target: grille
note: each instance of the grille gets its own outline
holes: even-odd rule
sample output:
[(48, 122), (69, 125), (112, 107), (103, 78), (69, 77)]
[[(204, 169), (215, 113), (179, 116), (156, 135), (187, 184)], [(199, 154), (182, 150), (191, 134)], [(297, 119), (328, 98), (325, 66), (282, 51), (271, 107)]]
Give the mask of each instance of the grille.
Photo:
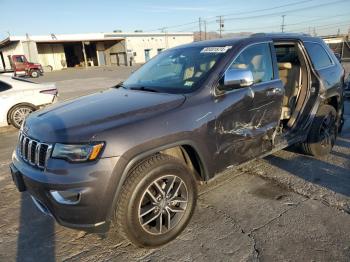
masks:
[(35, 166), (41, 168), (45, 168), (47, 164), (47, 160), (48, 160), (51, 154), (52, 149), (52, 145), (44, 143), (40, 143), (40, 142), (32, 139), (22, 133), (20, 133), (19, 138), (18, 150), (22, 159), (26, 162), (33, 166)]

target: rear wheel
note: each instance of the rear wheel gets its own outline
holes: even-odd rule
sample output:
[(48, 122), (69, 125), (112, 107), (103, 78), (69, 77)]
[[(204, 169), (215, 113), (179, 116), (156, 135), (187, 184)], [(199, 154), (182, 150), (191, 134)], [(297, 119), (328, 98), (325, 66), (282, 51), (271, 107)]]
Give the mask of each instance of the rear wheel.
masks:
[(124, 237), (128, 239), (137, 246), (146, 247), (151, 248), (165, 244), (178, 236), (187, 225), (193, 213), (196, 204), (197, 192), (196, 180), (190, 170), (176, 158), (162, 154), (157, 154), (139, 164), (130, 174), (123, 187), (116, 210), (116, 214), (117, 230), (121, 232)]
[(18, 105), (11, 109), (11, 110), (9, 113), (9, 120), (10, 124), (19, 129), (22, 123), (27, 116), (35, 110), (32, 106), (26, 105)]
[(313, 122), (306, 141), (302, 144), (302, 148), (305, 153), (315, 156), (323, 156), (329, 153), (334, 145), (336, 138), (337, 134), (336, 115), (336, 110), (331, 106), (327, 105), (323, 105), (318, 111)]

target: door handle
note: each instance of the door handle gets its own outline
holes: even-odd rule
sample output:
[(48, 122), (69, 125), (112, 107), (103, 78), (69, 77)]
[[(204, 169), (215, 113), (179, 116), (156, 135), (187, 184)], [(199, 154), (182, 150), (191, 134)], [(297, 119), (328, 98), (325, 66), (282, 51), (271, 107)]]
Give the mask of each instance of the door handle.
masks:
[(269, 89), (267, 92), (267, 96), (280, 95), (283, 93), (281, 88), (277, 87), (276, 87)]

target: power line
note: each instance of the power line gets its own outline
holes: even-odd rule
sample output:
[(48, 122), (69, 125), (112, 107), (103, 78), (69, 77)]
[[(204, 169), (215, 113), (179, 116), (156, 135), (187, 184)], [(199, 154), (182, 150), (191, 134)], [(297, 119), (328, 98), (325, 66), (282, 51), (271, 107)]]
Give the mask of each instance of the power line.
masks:
[[(338, 0), (336, 1), (328, 2), (326, 3), (309, 6), (300, 8), (287, 10), (264, 14), (251, 16), (240, 16), (232, 18), (227, 18), (227, 16), (222, 16), (220, 17), (223, 19), (225, 17), (225, 21), (238, 20), (247, 19), (251, 19), (265, 17), (277, 15), (285, 15), (285, 13), (288, 13), (300, 11), (305, 9), (306, 8), (314, 8), (314, 9), (325, 6), (347, 1), (349, 0)], [(218, 19), (214, 20), (209, 20), (209, 23), (219, 22), (216, 20)], [(273, 9), (274, 8), (270, 8), (269, 10)], [(260, 10), (264, 10), (266, 9), (262, 9)], [(300, 1), (303, 2), (305, 1)]]
[[(306, 8), (317, 8), (338, 3), (348, 1), (346, 0), (339, 0), (325, 3), (303, 7), (285, 10), (284, 11), (272, 12), (264, 14), (250, 16), (245, 14), (249, 14), (261, 12), (269, 10), (272, 10), (284, 7), (291, 6), (299, 5), (310, 2), (314, 1), (316, 0), (305, 0), (296, 2), (272, 7), (268, 8), (254, 10), (247, 12), (243, 12), (244, 16), (230, 17), (237, 14), (240, 15), (243, 13), (234, 13), (218, 16), (214, 20), (208, 19), (212, 17), (204, 19), (207, 27), (207, 24), (217, 23), (219, 22), (219, 31), (222, 35), (224, 24), (219, 21), (217, 21), (220, 16), (223, 23), (225, 17), (225, 21), (238, 20), (247, 19), (251, 19), (264, 17), (278, 15), (284, 15), (295, 12), (303, 10)], [(173, 28), (178, 28), (190, 25), (193, 25), (188, 29), (195, 29), (199, 21), (195, 21), (171, 26), (166, 26), (166, 29)], [(290, 25), (294, 25), (304, 23), (299, 21), (299, 23), (289, 24), (284, 24), (283, 31), (285, 31), (285, 27)], [(186, 30), (182, 29), (177, 32), (192, 31), (190, 30)], [(203, 18), (201, 18), (200, 27), (202, 26)], [(320, 20), (323, 18), (312, 20), (315, 21)], [(256, 27), (251, 29), (257, 29)], [(224, 30), (229, 32), (230, 30)], [(309, 22), (308, 20), (304, 22)], [(268, 28), (267, 26), (263, 28)], [(231, 30), (232, 31), (236, 30)]]
[[(247, 30), (266, 29), (277, 28), (278, 25), (276, 23), (272, 23), (267, 25), (258, 27), (257, 26), (251, 27), (240, 27), (232, 29), (228, 28), (225, 28), (225, 32), (234, 32), (246, 30)], [(291, 26), (303, 24), (318, 20), (325, 20), (325, 16), (321, 19), (310, 20), (302, 21), (297, 23), (293, 23), (289, 24), (290, 23), (285, 23), (285, 27), (289, 27)], [(333, 19), (338, 17), (339, 16), (343, 16), (341, 13), (340, 15), (334, 14), (334, 16), (329, 18), (327, 17), (328, 20)], [(342, 23), (345, 21), (340, 21), (338, 21)], [(319, 26), (323, 26), (325, 25), (321, 25)], [(288, 30), (286, 31), (290, 31), (292, 30)], [(348, 16), (348, 15), (349, 14), (345, 15)], [(330, 23), (326, 24), (329, 25), (329, 24)], [(346, 21), (348, 20), (344, 20)], [(328, 22), (327, 20), (326, 22)]]
[[(275, 30), (279, 30), (277, 28), (277, 24), (275, 23), (271, 23), (273, 24), (257, 27), (258, 26), (250, 27), (229, 28), (225, 28), (225, 32), (237, 32), (253, 30), (263, 30), (265, 29), (270, 31), (274, 31), (273, 28), (275, 28)], [(289, 32), (297, 32), (305, 29), (309, 34), (313, 33), (311, 32), (313, 27), (312, 22), (310, 25), (309, 23), (316, 20), (315, 18), (315, 20), (311, 20), (303, 21), (297, 23), (293, 23), (291, 24), (285, 23), (285, 27), (289, 26), (288, 27), (307, 23), (309, 25), (305, 28), (301, 27), (294, 29), (290, 29), (286, 31)], [(177, 31), (180, 32), (187, 32), (195, 29), (199, 27), (195, 26), (192, 26), (182, 31)], [(339, 22), (334, 21), (331, 25), (334, 25), (346, 23), (349, 20), (345, 20), (341, 21), (337, 21)], [(329, 21), (328, 21), (324, 21), (329, 23), (327, 24), (316, 25), (317, 28), (328, 27), (330, 26)], [(332, 17), (328, 19), (334, 19), (338, 17), (336, 16), (343, 16), (343, 14), (339, 14), (339, 15), (336, 14)], [(325, 20), (325, 18), (321, 19)]]
[[(243, 14), (241, 13), (247, 14), (261, 12), (265, 11), (272, 10), (284, 7), (296, 5), (314, 1), (316, 0), (303, 0), (301, 1), (295, 2), (287, 4), (275, 6), (269, 7), (271, 8), (258, 9), (250, 11), (243, 11), (245, 10), (236, 13), (232, 13), (223, 15), (221, 16), (229, 16)], [(193, 21), (185, 23), (175, 25), (165, 26), (168, 28), (176, 28), (184, 26), (198, 23), (198, 21)], [(217, 16), (213, 16), (211, 17), (207, 17), (203, 19), (207, 19), (205, 20), (210, 21), (210, 19), (214, 18), (213, 22), (216, 20)], [(149, 30), (144, 30), (150, 32), (159, 30), (159, 28), (155, 29)]]
[(336, 14), (331, 17), (322, 17), (310, 20), (305, 20), (300, 22), (289, 24), (285, 24), (288, 26), (292, 26), (301, 24), (308, 23), (316, 21), (324, 20), (327, 19), (327, 20), (337, 18), (344, 16), (349, 16), (349, 13), (345, 13), (347, 14)]
[[(325, 25), (317, 26), (312, 27), (315, 29), (315, 28), (319, 30), (330, 29), (328, 28), (333, 28), (341, 26), (346, 26), (350, 24), (350, 20), (347, 22), (343, 21), (342, 23), (337, 23)], [(304, 30), (305, 29), (309, 29), (307, 28), (301, 28), (293, 30), (289, 31), (291, 32), (300, 32)]]
[(337, 4), (335, 3), (345, 2), (349, 0), (338, 0), (336, 1), (328, 2), (323, 4), (319, 4), (311, 6), (304, 7), (290, 10), (281, 11), (270, 13), (258, 15), (250, 16), (240, 16), (232, 18), (226, 18), (226, 20), (234, 20), (251, 19), (265, 17), (267, 16), (280, 15), (288, 13), (295, 12), (303, 10), (305, 10), (305, 8), (314, 8), (314, 9), (325, 6), (330, 5)]
[[(269, 8), (258, 9), (249, 11), (243, 11), (221, 15), (226, 17), (229, 16), (241, 15), (242, 13), (247, 14), (255, 13), (260, 12), (272, 10), (277, 9), (284, 7), (291, 6), (299, 4), (301, 4), (314, 1), (316, 0), (302, 0), (304, 1), (300, 1), (287, 4), (277, 6), (273, 6)], [(214, 16), (212, 17), (207, 17), (207, 19), (214, 18), (216, 17)]]
[[(325, 6), (341, 2), (344, 2), (348, 0), (336, 0), (338, 1), (334, 1), (326, 3), (316, 5), (300, 8), (290, 10), (282, 11), (271, 13), (259, 15), (251, 16), (244, 16), (232, 18), (225, 18), (225, 21), (230, 20), (235, 20), (250, 19), (263, 17), (277, 15), (277, 14), (281, 14), (285, 15), (284, 13), (296, 12), (302, 10), (303, 10), (306, 8), (314, 8), (314, 9)], [(285, 24), (284, 26), (283, 30), (285, 28)], [(233, 31), (237, 31), (235, 30), (230, 30)], [(265, 27), (263, 28), (267, 28), (269, 27)], [(253, 28), (251, 29), (255, 29), (257, 28)], [(229, 31), (227, 30), (226, 30), (224, 31)]]

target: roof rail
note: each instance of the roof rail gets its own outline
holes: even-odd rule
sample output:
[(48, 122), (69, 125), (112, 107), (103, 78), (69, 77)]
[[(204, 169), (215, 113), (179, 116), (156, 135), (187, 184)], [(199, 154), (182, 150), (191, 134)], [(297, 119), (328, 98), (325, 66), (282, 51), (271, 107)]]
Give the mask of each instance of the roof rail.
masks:
[(275, 33), (277, 32), (273, 33), (268, 33), (258, 32), (260, 33), (255, 33), (250, 35), (250, 37), (258, 37), (269, 36), (284, 35), (305, 36), (311, 36), (310, 34), (304, 33), (293, 33), (283, 32)]
[(250, 37), (254, 37), (265, 36), (268, 34), (264, 33), (253, 33), (255, 34), (251, 34)]

